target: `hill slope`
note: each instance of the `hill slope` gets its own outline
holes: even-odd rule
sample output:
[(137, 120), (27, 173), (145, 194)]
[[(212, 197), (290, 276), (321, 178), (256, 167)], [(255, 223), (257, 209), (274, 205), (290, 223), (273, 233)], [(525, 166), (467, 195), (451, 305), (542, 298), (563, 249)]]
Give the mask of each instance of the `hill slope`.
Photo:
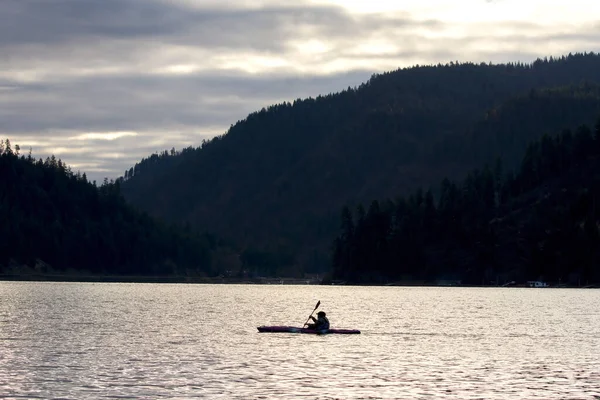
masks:
[(87, 181), (86, 176), (72, 173), (68, 167), (54, 157), (38, 161), (29, 156), (19, 155), (18, 145), (14, 150), (7, 140), (0, 142), (0, 250), (0, 272), (18, 275), (24, 271), (33, 272), (20, 266), (38, 267), (36, 273), (146, 276), (150, 275), (173, 276), (202, 276), (215, 274), (219, 259), (219, 246), (211, 236), (195, 234), (192, 230), (179, 228), (161, 223), (127, 205), (120, 193), (118, 184), (106, 182), (99, 188)]
[(341, 231), (334, 244), (333, 277), (351, 283), (382, 283), (398, 280), (457, 280), (472, 284), (503, 284), (511, 281), (546, 280), (554, 284), (582, 285), (600, 282), (600, 135), (600, 118), (593, 131), (584, 125), (573, 134), (568, 130), (555, 137), (547, 136), (529, 145), (518, 172), (502, 177), (487, 169), (472, 172), (459, 184), (446, 180), (441, 185), (439, 202), (435, 202), (431, 192), (418, 191), (405, 198), (373, 201), (366, 212), (361, 206), (354, 212), (347, 207), (342, 210)]
[[(490, 157), (498, 152), (492, 139), (505, 134), (487, 113), (507, 104), (500, 114), (511, 126), (518, 125), (523, 117), (531, 122), (547, 121), (538, 132), (540, 136), (549, 129), (553, 131), (570, 126), (571, 121), (588, 122), (595, 118), (599, 103), (596, 88), (591, 88), (583, 102), (571, 102), (575, 97), (565, 90), (539, 96), (527, 96), (533, 89), (569, 85), (579, 86), (582, 81), (600, 82), (600, 56), (595, 54), (580, 54), (553, 60), (539, 60), (532, 64), (485, 65), (457, 64), (409, 68), (375, 76), (358, 88), (335, 94), (276, 105), (251, 114), (231, 127), (227, 133), (200, 146), (171, 154), (153, 155), (130, 170), (123, 181), (123, 192), (127, 200), (144, 210), (172, 221), (186, 221), (209, 229), (243, 243), (262, 246), (272, 251), (303, 254), (302, 264), (326, 265), (328, 261), (322, 255), (335, 229), (339, 204), (360, 202), (409, 192), (419, 187), (437, 184), (444, 176), (457, 177), (480, 164), (481, 158), (472, 156), (477, 149), (487, 150)], [(572, 103), (566, 115), (555, 114), (552, 99), (562, 96), (561, 104)], [(469, 145), (469, 156), (463, 157), (462, 147)], [(519, 155), (509, 155), (511, 160), (518, 159)]]

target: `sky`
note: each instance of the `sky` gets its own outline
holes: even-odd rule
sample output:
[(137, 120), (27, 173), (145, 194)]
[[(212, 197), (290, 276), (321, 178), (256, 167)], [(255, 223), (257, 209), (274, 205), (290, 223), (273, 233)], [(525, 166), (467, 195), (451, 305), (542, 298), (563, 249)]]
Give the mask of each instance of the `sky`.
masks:
[(85, 172), (89, 179), (117, 178), (141, 159), (155, 152), (200, 145), (201, 141), (226, 132), (228, 127), (252, 112), (272, 104), (335, 92), (364, 83), (373, 74), (421, 64), (459, 62), (531, 62), (540, 57), (600, 50), (600, 3), (587, 0), (294, 0), (0, 0), (0, 138), (7, 138), (38, 159), (54, 154), (76, 171)]

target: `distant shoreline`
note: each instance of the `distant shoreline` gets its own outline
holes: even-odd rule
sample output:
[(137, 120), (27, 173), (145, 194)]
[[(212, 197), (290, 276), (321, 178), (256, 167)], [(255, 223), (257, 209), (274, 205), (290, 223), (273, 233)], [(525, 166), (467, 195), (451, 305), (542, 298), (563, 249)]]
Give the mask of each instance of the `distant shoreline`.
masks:
[(170, 276), (137, 276), (115, 275), (79, 275), (57, 274), (29, 274), (25, 275), (7, 274), (0, 274), (0, 281), (20, 281), (43, 282), (71, 282), (124, 283), (186, 283), (209, 284), (278, 284), (311, 285), (318, 285), (321, 283), (310, 279), (288, 278), (246, 278), (212, 277), (192, 277)]
[[(432, 282), (416, 281), (398, 282), (377, 284), (371, 283), (358, 283), (348, 285), (344, 282), (323, 283), (315, 280), (296, 278), (268, 278), (264, 277), (254, 278), (206, 277), (153, 276), (125, 276), (103, 275), (77, 275), (43, 274), (20, 275), (8, 274), (0, 274), (0, 282), (51, 282), (96, 283), (176, 283), (199, 284), (241, 284), (264, 285), (306, 285), (339, 286), (408, 287), (470, 287), (493, 288), (503, 287), (512, 288), (533, 288), (525, 284), (517, 284), (508, 286), (496, 285), (479, 285), (449, 284)], [(539, 289), (554, 289), (558, 288), (589, 289), (600, 288), (600, 285), (589, 285), (579, 286), (560, 284), (562, 285), (552, 285)]]

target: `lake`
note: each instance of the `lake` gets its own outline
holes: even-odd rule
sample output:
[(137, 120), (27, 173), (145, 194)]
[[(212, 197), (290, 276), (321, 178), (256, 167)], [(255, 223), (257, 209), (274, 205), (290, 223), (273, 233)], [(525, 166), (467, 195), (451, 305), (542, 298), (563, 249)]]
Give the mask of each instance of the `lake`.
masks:
[[(600, 399), (600, 290), (570, 289), (398, 287), (317, 286), (0, 282), (0, 398), (87, 399), (92, 398), (165, 399), (410, 399)], [(256, 325), (303, 325), (319, 299), (333, 327), (361, 329), (361, 335), (311, 335), (257, 332)]]

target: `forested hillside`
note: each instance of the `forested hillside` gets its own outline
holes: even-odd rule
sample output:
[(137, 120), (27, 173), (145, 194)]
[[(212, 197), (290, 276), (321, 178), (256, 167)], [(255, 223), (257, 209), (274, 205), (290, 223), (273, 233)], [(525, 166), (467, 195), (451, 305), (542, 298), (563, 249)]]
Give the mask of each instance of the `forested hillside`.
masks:
[(360, 204), (355, 211), (345, 206), (342, 212), (341, 232), (334, 243), (333, 278), (351, 283), (381, 283), (416, 280), (420, 281), (453, 280), (468, 284), (501, 284), (541, 279), (556, 284), (585, 285), (600, 282), (600, 118), (592, 131), (588, 126), (581, 126), (573, 133), (568, 130), (557, 136), (546, 136), (529, 145), (517, 172), (504, 174), (499, 166), (472, 171), (460, 184), (447, 179), (442, 182), (437, 200), (431, 191), (417, 191), (409, 196), (372, 202), (367, 210)]
[(600, 109), (600, 96), (596, 82), (600, 82), (600, 55), (590, 53), (537, 61), (532, 64), (475, 65), (470, 63), (412, 67), (374, 76), (363, 85), (334, 94), (279, 104), (254, 113), (231, 126), (227, 133), (196, 147), (153, 155), (126, 172), (122, 180), (123, 193), (128, 201), (153, 215), (177, 222), (189, 222), (238, 241), (242, 246), (258, 246), (263, 250), (251, 257), (258, 266), (263, 259), (305, 270), (329, 268), (328, 244), (335, 234), (339, 206), (410, 193), (418, 188), (436, 185), (445, 177), (456, 179), (473, 169), (502, 155), (506, 170), (520, 159), (527, 143), (547, 133), (594, 121)]
[(437, 147), (433, 154), (432, 162), (452, 161), (458, 163), (467, 161), (480, 165), (500, 157), (505, 167), (511, 168), (518, 167), (527, 147), (531, 142), (539, 139), (545, 134), (554, 134), (564, 128), (575, 128), (581, 124), (593, 124), (595, 116), (600, 115), (600, 87), (597, 83), (585, 82), (578, 85), (563, 86), (548, 88), (532, 89), (528, 93), (514, 97), (498, 106), (486, 111), (483, 117), (464, 134), (445, 138), (443, 145)]
[(8, 140), (0, 142), (0, 242), (0, 274), (71, 274), (153, 276), (204, 276), (216, 274), (224, 249), (213, 236), (198, 234), (190, 228), (185, 229), (161, 223), (126, 204), (120, 193), (119, 183), (105, 182), (99, 187), (88, 181), (85, 174), (73, 173), (62, 161), (52, 157), (45, 160), (37, 160), (28, 155), (20, 155), (18, 145), (13, 148)]

